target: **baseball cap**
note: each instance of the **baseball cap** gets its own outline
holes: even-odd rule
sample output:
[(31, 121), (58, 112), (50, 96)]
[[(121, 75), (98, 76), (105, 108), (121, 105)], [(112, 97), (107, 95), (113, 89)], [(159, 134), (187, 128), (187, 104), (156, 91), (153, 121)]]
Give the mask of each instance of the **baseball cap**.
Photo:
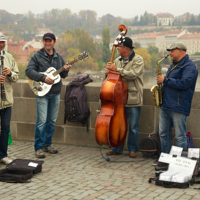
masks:
[(132, 49), (134, 48), (133, 45), (132, 39), (128, 37), (122, 37), (122, 40), (121, 40), (117, 43), (122, 44), (124, 44), (122, 45), (128, 47)]
[(6, 36), (2, 33), (0, 33), (0, 41), (7, 41), (7, 40)]
[(54, 40), (55, 42), (56, 38), (55, 35), (52, 33), (45, 33), (43, 37), (43, 40), (47, 39)]
[(187, 51), (187, 48), (185, 44), (181, 42), (176, 42), (174, 43), (168, 48), (165, 50), (170, 51), (176, 49), (181, 49), (179, 50)]

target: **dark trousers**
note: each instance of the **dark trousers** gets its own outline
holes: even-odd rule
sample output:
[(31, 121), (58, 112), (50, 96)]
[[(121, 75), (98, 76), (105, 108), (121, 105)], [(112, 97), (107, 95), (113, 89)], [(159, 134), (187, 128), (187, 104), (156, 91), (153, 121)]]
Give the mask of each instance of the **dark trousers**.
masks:
[(8, 140), (10, 126), (11, 114), (11, 107), (6, 108), (2, 109), (0, 111), (1, 122), (1, 126), (0, 143), (0, 159), (5, 158), (3, 157), (7, 157)]

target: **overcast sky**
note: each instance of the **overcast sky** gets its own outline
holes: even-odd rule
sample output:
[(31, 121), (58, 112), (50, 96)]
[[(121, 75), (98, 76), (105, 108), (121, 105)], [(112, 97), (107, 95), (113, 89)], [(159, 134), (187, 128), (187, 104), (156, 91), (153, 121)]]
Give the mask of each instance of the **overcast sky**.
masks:
[(150, 13), (156, 14), (160, 12), (168, 12), (176, 16), (189, 12), (196, 15), (200, 13), (200, 0), (0, 0), (0, 9), (3, 9), (11, 13), (15, 14), (20, 13), (20, 14), (27, 13), (29, 10), (36, 14), (42, 13), (46, 10), (50, 10), (54, 8), (62, 9), (66, 8), (70, 9), (73, 13), (77, 13), (81, 10), (92, 10), (97, 12), (98, 17), (109, 13), (115, 16), (115, 17), (119, 16), (123, 18), (131, 18), (137, 15), (141, 15), (146, 11)]

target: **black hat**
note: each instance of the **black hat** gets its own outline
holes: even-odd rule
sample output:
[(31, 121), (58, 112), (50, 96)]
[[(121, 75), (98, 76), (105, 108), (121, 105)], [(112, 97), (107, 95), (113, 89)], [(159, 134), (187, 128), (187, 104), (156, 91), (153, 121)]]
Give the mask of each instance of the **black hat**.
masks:
[(129, 47), (131, 49), (135, 48), (133, 46), (133, 44), (132, 39), (128, 37), (124, 37), (123, 35), (122, 40), (119, 41), (119, 44), (123, 44), (123, 46)]
[(54, 40), (55, 42), (56, 38), (55, 35), (52, 33), (45, 33), (43, 37), (43, 40), (47, 39)]

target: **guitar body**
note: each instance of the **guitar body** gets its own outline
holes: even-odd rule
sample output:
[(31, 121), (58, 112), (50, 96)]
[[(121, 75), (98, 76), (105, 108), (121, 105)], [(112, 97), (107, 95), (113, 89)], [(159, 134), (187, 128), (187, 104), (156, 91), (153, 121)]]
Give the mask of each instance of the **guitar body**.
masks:
[[(42, 74), (46, 75), (50, 78), (54, 80), (54, 83), (51, 85), (47, 84), (44, 82), (37, 82), (31, 79), (28, 80), (29, 85), (34, 94), (38, 96), (43, 96), (47, 94), (50, 90), (53, 84), (58, 84), (56, 83), (60, 82), (61, 78), (59, 74), (64, 70), (64, 66), (57, 70), (53, 67), (49, 67), (45, 72), (40, 72), (40, 74)], [(83, 52), (82, 54), (78, 56), (78, 58), (74, 60), (67, 64), (71, 65), (80, 60), (82, 60), (88, 57), (88, 56), (87, 52)]]
[[(52, 86), (52, 85), (47, 84), (44, 82), (37, 82), (33, 80), (29, 79), (28, 82), (31, 89), (34, 93), (35, 95), (40, 96), (45, 96), (50, 90)], [(61, 78), (59, 74), (58, 74), (55, 76), (52, 74), (57, 71), (56, 70), (54, 67), (52, 67), (48, 68), (45, 72), (40, 72), (40, 74), (42, 74), (46, 75), (55, 81), (54, 82), (53, 84), (55, 84), (59, 82), (60, 82)]]

